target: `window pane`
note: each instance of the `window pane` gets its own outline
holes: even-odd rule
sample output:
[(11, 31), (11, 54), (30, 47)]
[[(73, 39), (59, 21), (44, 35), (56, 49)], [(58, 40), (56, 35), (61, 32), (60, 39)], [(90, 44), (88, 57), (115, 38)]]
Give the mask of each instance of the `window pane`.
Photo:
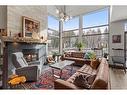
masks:
[(48, 16), (48, 28), (55, 29), (53, 30), (58, 30), (59, 28), (59, 21), (55, 19), (56, 18), (52, 16)]
[[(101, 54), (108, 53), (108, 34), (103, 34), (105, 35), (93, 35), (89, 36), (91, 35), (87, 36), (83, 36), (83, 43), (85, 43), (85, 49), (91, 49), (95, 51), (96, 52), (96, 56), (100, 57), (101, 56), (103, 55)], [(103, 53), (102, 51), (103, 48)]]
[(49, 30), (48, 28), (48, 36), (52, 35), (57, 36), (59, 36), (59, 32), (55, 30)]
[(108, 24), (108, 8), (104, 8), (106, 9), (103, 9), (99, 11), (93, 12), (83, 16), (83, 28), (95, 26), (103, 25)]
[(77, 18), (74, 18), (66, 22), (64, 22), (63, 29), (64, 31), (69, 30), (78, 29), (79, 27), (79, 17), (75, 17)]
[(77, 49), (75, 43), (76, 45), (77, 40), (78, 42), (78, 37), (64, 37), (63, 40), (63, 50), (65, 51), (72, 50), (76, 50)]
[(93, 28), (83, 29), (83, 35), (95, 34), (108, 33), (109, 31), (108, 30), (108, 26), (101, 26), (99, 27)]
[(48, 32), (48, 41), (49, 39), (48, 48), (48, 53), (50, 54), (55, 51), (56, 52), (60, 51), (59, 50), (59, 30), (58, 32), (59, 26), (59, 21), (54, 18), (55, 17), (49, 16), (48, 17), (48, 29), (49, 27)]
[(65, 51), (72, 50), (76, 50), (77, 48), (76, 49), (75, 44), (78, 40), (79, 30), (79, 17), (76, 17), (66, 22), (64, 22), (63, 29), (64, 31), (62, 35), (63, 36), (62, 40), (63, 38), (63, 50)]
[[(82, 40), (84, 44), (85, 42), (85, 49), (93, 49), (96, 53), (97, 56), (102, 56), (105, 54), (103, 53), (108, 53), (108, 36), (109, 34), (108, 27), (107, 23), (108, 25), (108, 8), (103, 9), (98, 11), (93, 12), (83, 16), (83, 28), (86, 28), (84, 29), (83, 30), (83, 35)], [(97, 27), (94, 26), (99, 26)], [(94, 27), (92, 28), (89, 27)]]
[(48, 30), (48, 39), (49, 41), (48, 46), (48, 50), (49, 54), (50, 54), (55, 51), (56, 52), (60, 51), (59, 50), (59, 36), (55, 35), (59, 32), (57, 31)]

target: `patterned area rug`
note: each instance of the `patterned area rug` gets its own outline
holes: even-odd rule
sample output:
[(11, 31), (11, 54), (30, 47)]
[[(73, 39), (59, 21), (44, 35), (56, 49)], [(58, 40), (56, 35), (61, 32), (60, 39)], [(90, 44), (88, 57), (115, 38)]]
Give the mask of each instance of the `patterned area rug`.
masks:
[[(43, 71), (42, 75), (40, 76), (38, 81), (36, 82), (28, 82), (24, 84), (22, 84), (23, 88), (28, 89), (54, 89), (54, 80), (58, 79), (54, 77), (52, 73), (52, 68), (49, 67), (47, 70)], [(75, 73), (78, 68), (79, 70), (79, 67), (75, 66), (73, 66), (73, 71), (71, 66), (67, 66), (62, 70), (62, 74), (61, 79), (66, 80)], [(60, 74), (60, 70), (54, 69), (54, 71), (55, 75), (59, 75)]]

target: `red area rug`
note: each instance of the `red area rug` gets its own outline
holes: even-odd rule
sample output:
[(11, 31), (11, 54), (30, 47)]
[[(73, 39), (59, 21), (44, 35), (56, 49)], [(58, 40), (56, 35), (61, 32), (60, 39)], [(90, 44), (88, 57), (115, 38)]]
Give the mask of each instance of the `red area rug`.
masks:
[[(29, 82), (28, 84), (28, 82), (24, 84), (23, 83), (23, 88), (28, 89), (54, 89), (54, 80), (58, 78), (54, 78), (53, 74), (52, 73), (52, 68), (49, 67), (48, 69), (41, 73), (43, 74), (40, 76), (38, 81), (36, 82)], [(71, 66), (66, 66), (66, 68), (62, 70), (62, 74), (61, 79), (66, 80), (75, 73), (78, 68), (79, 70), (79, 67), (74, 66), (72, 71), (71, 69)], [(60, 71), (61, 70), (54, 69), (55, 73), (54, 71), (55, 75), (59, 75)]]

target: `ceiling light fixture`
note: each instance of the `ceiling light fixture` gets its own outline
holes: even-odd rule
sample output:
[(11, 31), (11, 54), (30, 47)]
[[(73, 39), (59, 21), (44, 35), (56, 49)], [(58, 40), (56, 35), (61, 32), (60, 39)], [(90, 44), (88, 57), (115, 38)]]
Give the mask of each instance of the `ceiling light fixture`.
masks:
[(59, 14), (59, 19), (63, 22), (65, 22), (73, 18), (71, 17), (73, 16), (69, 16), (66, 12), (66, 7), (64, 6), (62, 11), (62, 7), (61, 9), (56, 8), (56, 13)]

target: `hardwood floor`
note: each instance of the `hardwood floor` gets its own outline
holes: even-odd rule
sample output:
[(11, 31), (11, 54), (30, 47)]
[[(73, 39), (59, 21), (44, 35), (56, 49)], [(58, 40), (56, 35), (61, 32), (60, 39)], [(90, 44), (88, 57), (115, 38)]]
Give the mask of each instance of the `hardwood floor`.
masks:
[(125, 73), (122, 69), (118, 69), (112, 68), (110, 66), (110, 72), (109, 70), (110, 76), (111, 90), (114, 89), (118, 90), (119, 89), (127, 89), (127, 72), (125, 75)]

